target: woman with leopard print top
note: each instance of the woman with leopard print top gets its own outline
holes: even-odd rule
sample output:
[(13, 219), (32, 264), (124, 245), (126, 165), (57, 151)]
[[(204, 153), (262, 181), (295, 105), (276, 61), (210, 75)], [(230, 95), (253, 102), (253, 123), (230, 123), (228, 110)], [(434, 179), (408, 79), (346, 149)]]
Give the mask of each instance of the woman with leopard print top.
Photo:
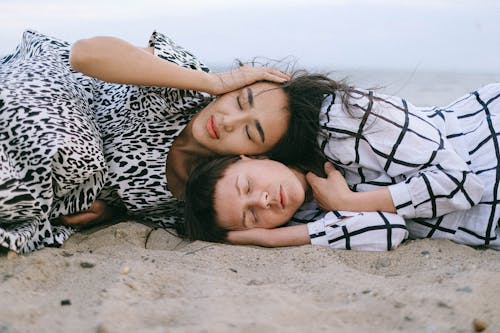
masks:
[[(227, 154), (261, 154), (280, 147), (292, 146), (298, 157), (306, 156), (315, 143), (291, 144), (291, 137), (300, 138), (301, 127), (286, 130), (292, 120), (310, 117), (302, 108), (305, 102), (319, 108), (317, 93), (296, 89), (292, 80), (283, 84), (289, 77), (273, 69), (242, 67), (228, 73), (210, 74), (208, 69), (191, 54), (162, 34), (153, 32), (147, 48), (138, 48), (116, 38), (98, 37), (79, 41), (72, 46), (66, 42), (32, 31), (26, 31), (15, 52), (0, 59), (0, 225), (0, 245), (19, 252), (27, 252), (50, 245), (61, 245), (74, 230), (67, 226), (99, 221), (108, 206), (124, 209), (130, 217), (155, 223), (164, 227), (172, 226), (182, 215), (182, 206), (174, 197), (182, 199), (185, 182), (191, 170), (205, 157)], [(62, 220), (66, 225), (55, 225), (51, 222)]]

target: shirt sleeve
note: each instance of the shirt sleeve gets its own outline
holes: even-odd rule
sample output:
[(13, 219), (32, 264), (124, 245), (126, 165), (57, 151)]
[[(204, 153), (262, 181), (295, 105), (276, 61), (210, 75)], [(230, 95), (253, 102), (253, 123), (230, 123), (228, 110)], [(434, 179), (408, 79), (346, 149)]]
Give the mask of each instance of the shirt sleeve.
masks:
[[(355, 184), (368, 184), (367, 187), (359, 186), (358, 190), (364, 190), (371, 185), (388, 187), (398, 214), (406, 218), (429, 218), (441, 216), (453, 211), (468, 209), (480, 201), (483, 191), (483, 185), (479, 177), (473, 173), (460, 155), (456, 152), (444, 133), (421, 111), (401, 98), (386, 96), (380, 97), (371, 95), (356, 101), (359, 113), (353, 116), (331, 117), (321, 126), (331, 134), (324, 148), (325, 154), (337, 164), (353, 171), (356, 175)], [(375, 173), (384, 175), (370, 183), (371, 178)], [(341, 140), (335, 140), (340, 132), (345, 137)], [(354, 182), (348, 180), (352, 186)]]
[[(311, 244), (318, 245), (327, 246), (334, 249), (340, 249), (368, 251), (386, 251), (394, 249), (404, 240), (408, 237), (408, 233), (404, 219), (396, 214), (377, 212), (343, 213), (344, 218), (339, 218), (331, 212), (330, 212), (321, 219), (307, 224), (308, 230), (311, 240)], [(348, 214), (356, 214), (351, 216)]]

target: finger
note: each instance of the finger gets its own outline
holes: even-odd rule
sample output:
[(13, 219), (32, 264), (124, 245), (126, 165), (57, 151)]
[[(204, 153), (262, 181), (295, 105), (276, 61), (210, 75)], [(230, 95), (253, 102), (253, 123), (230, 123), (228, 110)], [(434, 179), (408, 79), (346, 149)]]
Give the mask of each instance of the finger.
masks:
[(83, 212), (72, 215), (61, 216), (60, 219), (63, 224), (71, 226), (78, 227), (84, 226), (98, 221), (99, 217), (95, 213), (91, 212)]
[(332, 163), (328, 161), (324, 163), (324, 170), (327, 175), (328, 175), (333, 172), (337, 170), (336, 169), (333, 163)]
[(271, 74), (281, 78), (283, 78), (287, 80), (291, 80), (289, 79), (291, 78), (289, 74), (281, 71), (274, 68), (268, 68), (268, 72)]
[(324, 180), (324, 178), (319, 177), (313, 173), (312, 172), (308, 172), (306, 175), (306, 178), (307, 182), (312, 186), (310, 187), (316, 188), (322, 180)]
[(289, 80), (283, 77), (277, 76), (270, 73), (264, 73), (263, 79), (266, 81), (268, 81), (278, 83), (282, 83), (287, 81)]

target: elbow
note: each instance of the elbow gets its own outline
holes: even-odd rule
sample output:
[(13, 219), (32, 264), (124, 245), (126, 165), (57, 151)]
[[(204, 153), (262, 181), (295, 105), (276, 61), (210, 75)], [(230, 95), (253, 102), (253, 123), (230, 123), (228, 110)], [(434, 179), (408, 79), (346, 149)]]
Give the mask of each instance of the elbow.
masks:
[(81, 39), (74, 43), (71, 48), (70, 52), (69, 61), (72, 69), (78, 72), (85, 73), (89, 65), (94, 61), (93, 56), (94, 52), (93, 51), (93, 43), (92, 39)]

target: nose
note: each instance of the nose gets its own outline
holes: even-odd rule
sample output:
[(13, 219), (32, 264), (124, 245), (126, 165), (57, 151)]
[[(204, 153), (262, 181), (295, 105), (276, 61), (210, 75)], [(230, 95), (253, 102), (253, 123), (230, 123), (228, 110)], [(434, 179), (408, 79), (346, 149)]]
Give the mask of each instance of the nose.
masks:
[(266, 209), (270, 207), (270, 196), (268, 192), (264, 191), (261, 192), (256, 194), (250, 198), (250, 205), (256, 207)]
[(231, 132), (240, 127), (248, 121), (249, 113), (247, 112), (237, 112), (230, 114), (224, 116), (223, 121), (223, 127), (226, 132)]

